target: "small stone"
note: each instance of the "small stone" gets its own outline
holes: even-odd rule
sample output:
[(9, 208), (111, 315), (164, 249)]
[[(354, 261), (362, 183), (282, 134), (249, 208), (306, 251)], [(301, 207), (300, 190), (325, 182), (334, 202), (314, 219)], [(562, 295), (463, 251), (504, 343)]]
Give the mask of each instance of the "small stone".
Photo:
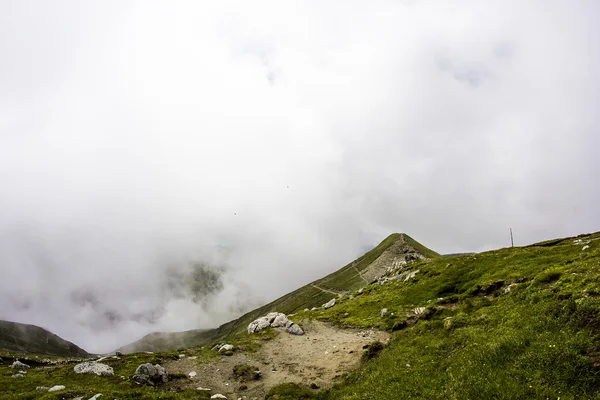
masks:
[(586, 245), (582, 248), (582, 252), (583, 251), (589, 248), (591, 246), (588, 245)]
[(296, 324), (293, 324), (287, 329), (290, 334), (297, 335), (303, 335), (304, 333), (304, 332), (301, 327)]
[(66, 388), (64, 385), (56, 385), (47, 390), (49, 391), (47, 392), (53, 392), (63, 390)]
[(302, 311), (306, 312), (311, 311), (307, 308), (306, 308)]
[(211, 399), (227, 399), (227, 397), (221, 394), (215, 394), (211, 396)]
[(192, 371), (187, 375), (191, 378), (193, 378), (197, 376), (197, 373), (194, 371)]
[(219, 352), (221, 353), (223, 352), (232, 351), (234, 348), (234, 346), (230, 344), (225, 344), (219, 348)]
[(333, 307), (336, 303), (335, 297), (328, 302), (324, 304), (323, 303), (323, 308), (327, 309)]
[(22, 374), (18, 373), (11, 376), (13, 378), (22, 378), (25, 376)]
[(51, 388), (49, 387), (43, 386), (39, 386), (34, 390), (47, 391)]
[(102, 395), (103, 394), (99, 393), (95, 395), (88, 400), (98, 400)]
[(179, 354), (178, 358), (179, 357), (180, 358), (184, 358), (185, 356), (185, 354)]
[(319, 309), (317, 307), (313, 307), (312, 309), (311, 307), (311, 311), (315, 311)]
[(382, 317), (382, 318), (386, 316), (388, 312), (388, 309), (387, 308), (383, 308), (380, 312), (380, 317)]
[(203, 391), (211, 391), (211, 389), (209, 388), (198, 387), (197, 389), (196, 387), (196, 390)]
[(423, 314), (426, 309), (425, 307), (418, 307), (414, 309), (413, 310), (413, 311), (415, 315), (419, 315)]

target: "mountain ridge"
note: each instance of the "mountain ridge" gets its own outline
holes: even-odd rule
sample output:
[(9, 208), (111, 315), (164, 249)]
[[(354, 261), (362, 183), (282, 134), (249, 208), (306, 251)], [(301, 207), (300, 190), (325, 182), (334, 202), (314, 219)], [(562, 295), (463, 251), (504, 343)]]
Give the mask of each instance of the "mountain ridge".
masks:
[(214, 329), (197, 329), (173, 333), (157, 332), (149, 334), (138, 340), (115, 350), (124, 353), (129, 353), (143, 351), (162, 351), (195, 345), (200, 345), (220, 340), (225, 337), (244, 331), (248, 324), (256, 318), (269, 312), (275, 311), (290, 314), (306, 308), (316, 307), (328, 301), (333, 297), (349, 293), (367, 285), (386, 272), (390, 265), (406, 263), (418, 259), (440, 257), (438, 253), (424, 246), (405, 233), (392, 233), (374, 248), (355, 260), (324, 277), (311, 282), (260, 307), (245, 314)]
[(19, 323), (5, 320), (0, 320), (0, 350), (17, 353), (73, 357), (88, 357), (92, 355), (78, 346), (41, 327), (35, 325)]

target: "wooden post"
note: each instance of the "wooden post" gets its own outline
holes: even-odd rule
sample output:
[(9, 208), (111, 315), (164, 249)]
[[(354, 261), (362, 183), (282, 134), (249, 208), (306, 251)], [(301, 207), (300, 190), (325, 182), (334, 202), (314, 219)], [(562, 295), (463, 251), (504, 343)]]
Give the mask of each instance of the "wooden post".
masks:
[(511, 247), (514, 247), (514, 243), (513, 238), (512, 228), (510, 228), (511, 243)]

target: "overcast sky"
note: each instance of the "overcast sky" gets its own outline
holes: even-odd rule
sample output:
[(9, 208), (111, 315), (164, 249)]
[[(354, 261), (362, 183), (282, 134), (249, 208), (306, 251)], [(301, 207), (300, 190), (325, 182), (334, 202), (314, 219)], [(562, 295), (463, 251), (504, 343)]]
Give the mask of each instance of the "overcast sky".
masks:
[[(149, 332), (211, 327), (339, 268), (393, 232), (404, 232), (441, 253), (485, 250), (510, 245), (509, 226), (518, 244), (600, 230), (600, 119), (600, 44), (600, 3), (594, 0), (512, 0), (298, 1), (0, 1), (0, 318), (41, 325), (93, 352), (110, 351)], [(223, 288), (198, 303), (169, 286), (169, 276), (184, 276), (193, 261), (219, 267)]]

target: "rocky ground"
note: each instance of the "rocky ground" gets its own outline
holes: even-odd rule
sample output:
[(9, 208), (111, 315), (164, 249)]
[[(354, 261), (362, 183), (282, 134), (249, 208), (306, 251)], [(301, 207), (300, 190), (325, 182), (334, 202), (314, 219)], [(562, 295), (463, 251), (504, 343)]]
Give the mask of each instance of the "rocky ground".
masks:
[[(186, 380), (179, 380), (173, 383), (178, 389), (209, 388), (213, 394), (220, 393), (230, 398), (263, 399), (269, 388), (285, 382), (293, 382), (321, 388), (329, 387), (341, 378), (343, 374), (358, 366), (361, 356), (364, 352), (363, 347), (377, 340), (386, 343), (389, 339), (389, 333), (372, 330), (340, 329), (324, 322), (312, 321), (302, 324), (305, 334), (301, 336), (292, 335), (278, 328), (278, 334), (272, 339), (266, 342), (255, 352), (235, 352), (230, 356), (222, 356), (213, 362), (206, 364), (200, 360), (187, 357), (171, 361), (164, 365), (169, 373), (184, 374), (197, 373), (193, 378)], [(261, 379), (256, 380), (250, 379), (246, 381), (234, 375), (233, 370), (236, 365), (248, 365), (260, 371)]]

